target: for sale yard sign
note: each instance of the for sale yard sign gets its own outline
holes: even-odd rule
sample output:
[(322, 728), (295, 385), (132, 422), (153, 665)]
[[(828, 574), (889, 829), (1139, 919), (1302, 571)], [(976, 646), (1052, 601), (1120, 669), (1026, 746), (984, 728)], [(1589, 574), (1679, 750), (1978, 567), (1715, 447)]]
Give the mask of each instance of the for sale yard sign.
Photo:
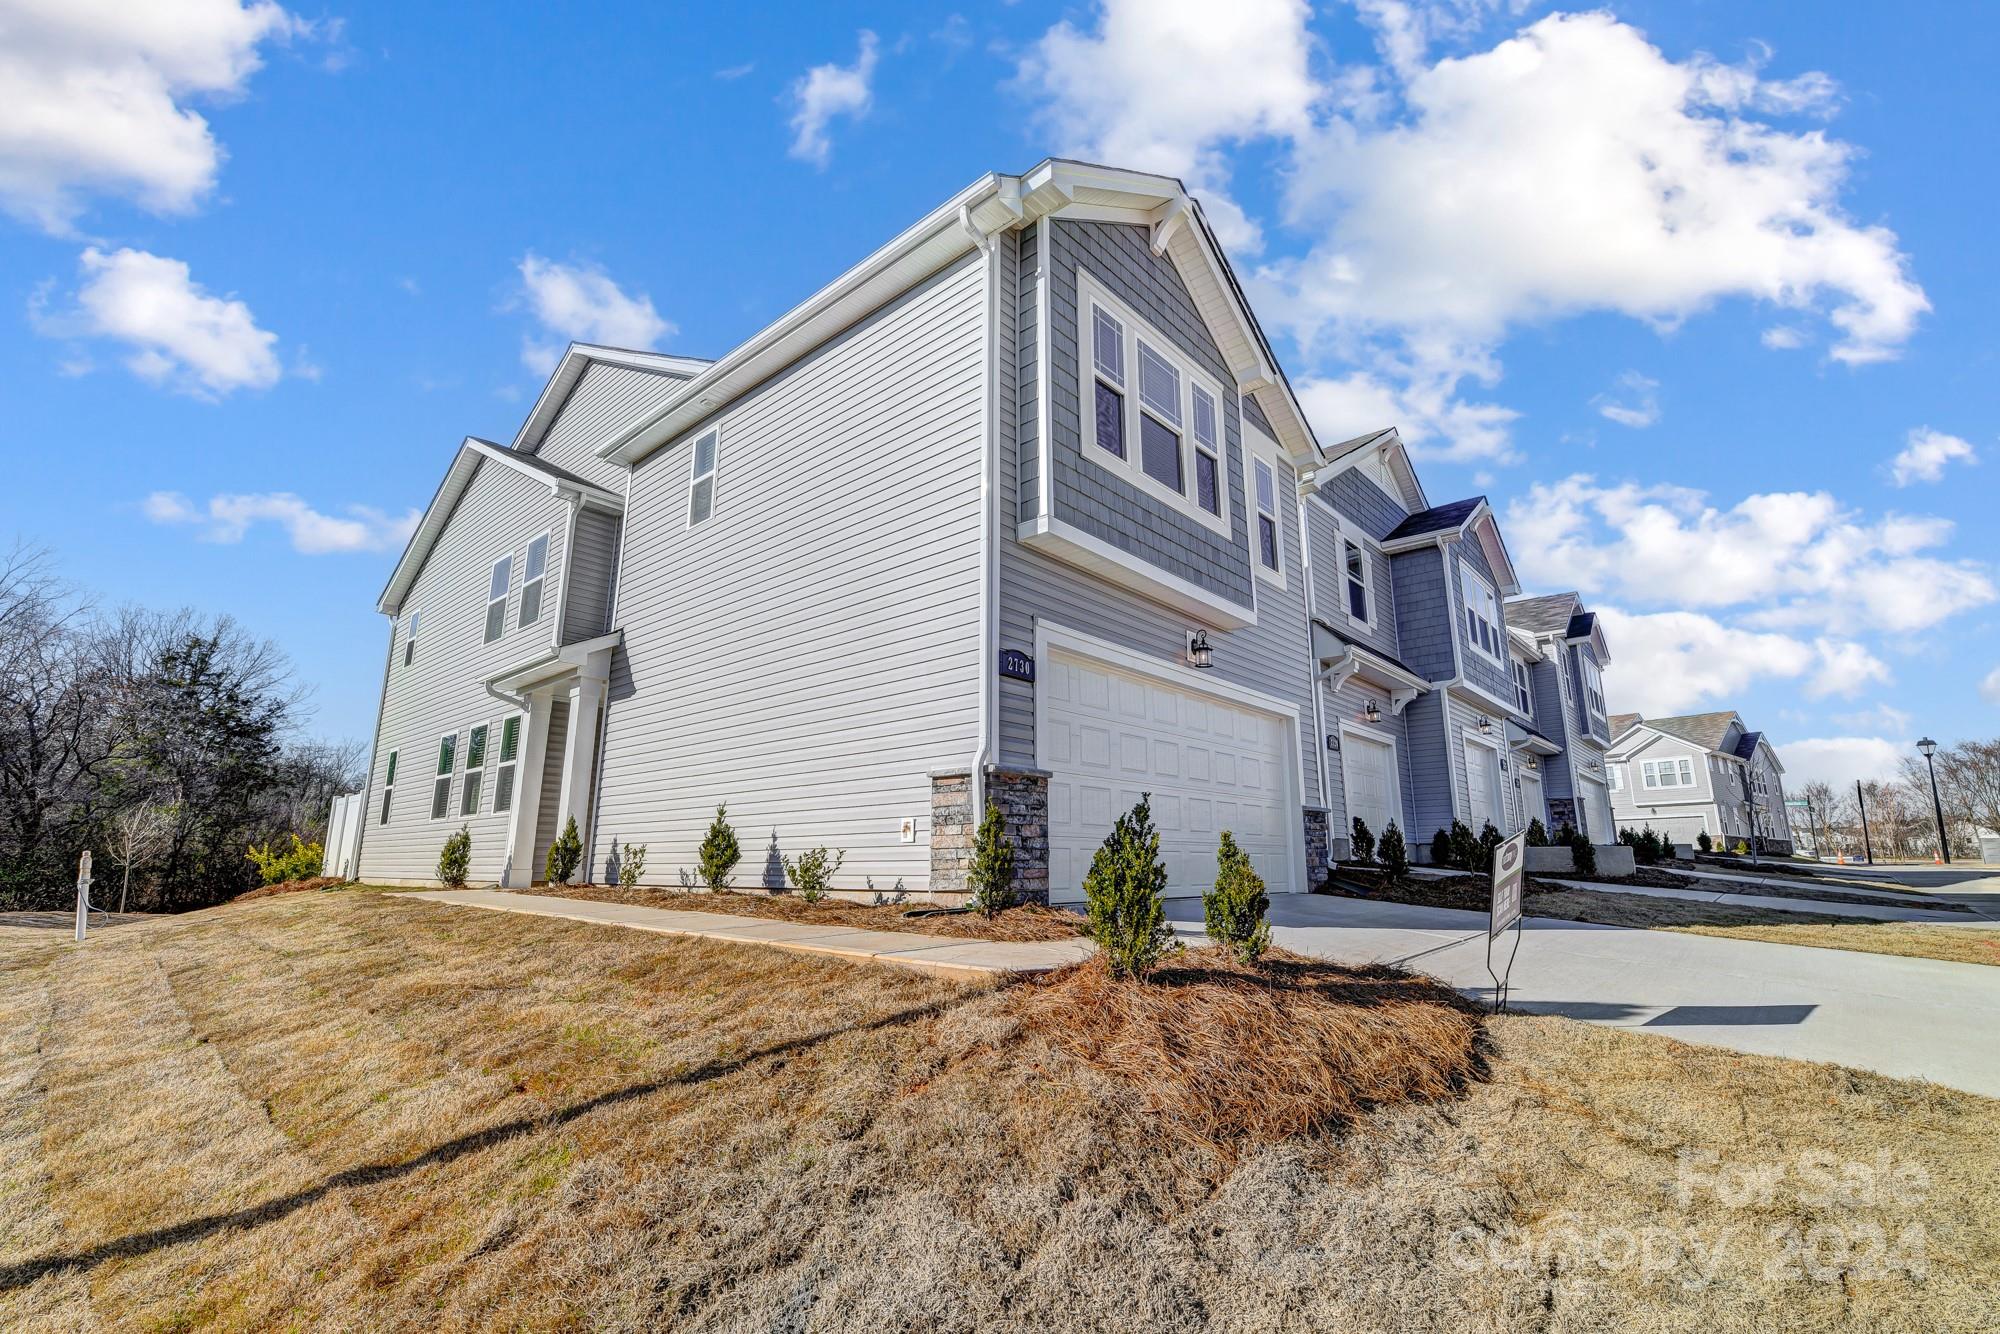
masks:
[(1489, 939), (1495, 938), (1521, 920), (1525, 861), (1525, 831), (1514, 835), (1501, 844), (1495, 853), (1492, 874), (1492, 889)]

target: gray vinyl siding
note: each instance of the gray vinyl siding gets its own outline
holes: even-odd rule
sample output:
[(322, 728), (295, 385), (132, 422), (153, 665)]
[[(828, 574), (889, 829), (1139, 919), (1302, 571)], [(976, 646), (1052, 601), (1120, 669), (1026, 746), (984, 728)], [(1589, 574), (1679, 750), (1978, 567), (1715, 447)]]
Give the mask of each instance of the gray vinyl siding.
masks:
[[(1369, 734), (1394, 742), (1402, 813), (1398, 823), (1409, 844), (1417, 807), (1414, 779), (1415, 764), (1405, 713), (1392, 713), (1388, 692), (1352, 677), (1338, 689), (1324, 691), (1324, 713), (1328, 732), (1338, 738), (1342, 720), (1352, 722)], [(1343, 768), (1344, 752), (1327, 752), (1322, 742), (1321, 753), (1327, 772), (1331, 833), (1337, 839), (1351, 836), (1352, 813), (1347, 807)], [(1359, 721), (1369, 702), (1375, 703), (1381, 714), (1381, 721), (1375, 725)], [(1371, 830), (1379, 839), (1382, 829)]]
[[(695, 847), (723, 801), (745, 851), (739, 883), (757, 884), (773, 833), (786, 856), (823, 844), (848, 853), (835, 887), (927, 887), (931, 771), (969, 763), (978, 744), (982, 434), (985, 422), (983, 258), (969, 257), (942, 270), (642, 462), (633, 473), (618, 605), (624, 646), (614, 660), (592, 865), (601, 866), (611, 841), (648, 845), (648, 877), (668, 884), (693, 871)], [(692, 441), (712, 425), (720, 428), (714, 514), (697, 529), (686, 529)], [(900, 821), (917, 820), (916, 842), (900, 842)]]
[(563, 590), (563, 643), (573, 643), (597, 637), (607, 632), (620, 534), (620, 521), (616, 516), (600, 510), (585, 508), (577, 514), (569, 579)]
[[(1479, 736), (1477, 722), (1483, 716), (1492, 720), (1494, 738), (1503, 735), (1503, 722), (1491, 708), (1445, 693), (1446, 707), (1445, 724), (1450, 752), (1450, 784), (1455, 817), (1471, 824), (1465, 749), (1467, 736)], [(1503, 833), (1511, 829), (1516, 803), (1513, 785), (1515, 775), (1512, 760), (1503, 746), (1501, 750), (1500, 787), (1501, 829)], [(1480, 832), (1479, 827), (1473, 827), (1474, 835)]]
[[(1234, 379), (1169, 257), (1153, 255), (1143, 226), (1057, 221), (1049, 227), (1049, 384), (1055, 517), (1173, 575), (1244, 607), (1255, 605), (1239, 404)], [(1083, 455), (1082, 407), (1087, 376), (1079, 360), (1077, 273), (1081, 267), (1216, 381), (1221, 388), (1225, 459), (1223, 469), (1231, 523), (1229, 539)], [(1127, 442), (1128, 451), (1139, 448), (1137, 439)]]
[[(1534, 726), (1557, 745), (1564, 748), (1566, 754), (1546, 758), (1542, 768), (1545, 797), (1551, 800), (1575, 798), (1570, 776), (1568, 754), (1574, 733), (1560, 679), (1561, 665), (1552, 657), (1530, 665), (1530, 683), (1535, 711)], [(1563, 653), (1563, 647), (1543, 641), (1542, 646), (1548, 653)]]
[[(1033, 653), (1037, 618), (1173, 664), (1182, 663), (1192, 618), (1019, 543), (1014, 534), (1034, 491), (1026, 487), (999, 490), (999, 648)], [(1286, 587), (1255, 579), (1257, 625), (1234, 631), (1210, 631), (1215, 664), (1207, 675), (1253, 689), (1295, 706), (1300, 715), (1301, 796), (1317, 805), (1322, 744), (1313, 732), (1311, 656), (1297, 506), (1281, 502), (1278, 507)], [(1035, 442), (1037, 348), (1033, 336), (1032, 234), (1024, 239), (1016, 327), (1024, 331), (1016, 350), (1012, 399), (1020, 405), (1014, 434), (999, 434), (999, 475), (1029, 474)], [(1003, 677), (999, 682), (998, 753), (1002, 764), (1037, 765), (1033, 684)], [(1225, 430), (1239, 564), (1247, 574), (1248, 549), (1243, 507), (1239, 416), (1233, 406), (1225, 410)], [(1075, 338), (1060, 335), (1065, 324), (1075, 330), (1073, 265), (1068, 314), (1050, 314), (1058, 343), (1056, 363), (1068, 358), (1074, 378)], [(1057, 426), (1058, 456), (1078, 448), (1074, 402), (1067, 427)], [(1092, 275), (1151, 319), (1148, 308), (1105, 275), (1100, 257)], [(1280, 467), (1280, 497), (1296, 495), (1296, 479), (1289, 468)], [(1143, 229), (1099, 228), (1112, 234), (1135, 233), (1134, 242), (1144, 251)], [(1008, 370), (1001, 368), (1001, 391), (1009, 391)], [(1147, 497), (1138, 498), (1164, 515), (1165, 508)], [(1178, 333), (1180, 327), (1159, 321), (1163, 332)], [(1220, 546), (1220, 537), (1203, 529), (1205, 537)]]
[(1447, 826), (1455, 816), (1453, 773), (1457, 766), (1446, 754), (1445, 696), (1436, 690), (1421, 694), (1407, 706), (1403, 714), (1409, 745), (1408, 763), (1413, 772), (1410, 780), (1412, 828), (1405, 835), (1414, 853), (1417, 848), (1426, 849), (1436, 831)]
[(1011, 261), (1014, 272), (1014, 366), (1019, 369), (1011, 384), (1017, 447), (1014, 473), (1016, 477), (1018, 514), (1023, 518), (1038, 515), (1044, 498), (1040, 494), (1040, 438), (1038, 370), (1039, 345), (1038, 308), (1040, 228), (1004, 234), (1002, 246), (1003, 266)]
[[(471, 880), (497, 881), (505, 857), (506, 817), (491, 810), (500, 721), (512, 712), (485, 692), (483, 681), (546, 650), (553, 630), (549, 613), (525, 630), (517, 627), (526, 547), (533, 536), (549, 531), (548, 598), (560, 580), (567, 507), (541, 484), (503, 465), (482, 461), (413, 584), (396, 626), (369, 789), (369, 823), (363, 843), (361, 875), (376, 880), (430, 880), (444, 839), (464, 822), (472, 835)], [(479, 815), (461, 818), (467, 733), (479, 723), (491, 726)], [(504, 635), (493, 643), (483, 642), (491, 568), (501, 554), (513, 555)], [(440, 735), (447, 731), (460, 735), (447, 819), (429, 819)], [(381, 825), (381, 793), (386, 757), (392, 750), (400, 755), (391, 821)], [(404, 636), (411, 610), (421, 615), (416, 656), (410, 667), (403, 666)]]
[(1401, 659), (1396, 632), (1397, 614), (1391, 559), (1363, 544), (1364, 558), (1369, 562), (1375, 624), (1372, 629), (1349, 618), (1347, 582), (1339, 529), (1333, 509), (1314, 496), (1305, 505), (1315, 583), (1314, 604), (1320, 617), (1347, 635), (1392, 658)]
[(1432, 546), (1390, 557), (1399, 659), (1429, 680), (1448, 680), (1456, 674), (1453, 644), (1456, 601), (1447, 583), (1439, 550)]
[(558, 698), (552, 704), (548, 736), (544, 751), (543, 782), (539, 796), (533, 848), (529, 874), (531, 881), (545, 880), (548, 852), (560, 831), (557, 827), (560, 811), (562, 765), (566, 748), (569, 705), (566, 699)]
[(1505, 700), (1513, 699), (1513, 685), (1508, 669), (1503, 665), (1496, 665), (1473, 646), (1464, 609), (1466, 605), (1461, 564), (1468, 566), (1494, 589), (1496, 606), (1502, 621), (1496, 627), (1500, 638), (1502, 660), (1506, 657), (1505, 611), (1498, 584), (1485, 557), (1483, 548), (1477, 540), (1457, 540), (1446, 545), (1454, 592), (1451, 618), (1459, 641), (1461, 669), (1467, 681)]
[(614, 492), (622, 492), (625, 485), (625, 466), (597, 457), (597, 451), (613, 433), (663, 401), (685, 381), (680, 378), (593, 361), (573, 387), (535, 454)]

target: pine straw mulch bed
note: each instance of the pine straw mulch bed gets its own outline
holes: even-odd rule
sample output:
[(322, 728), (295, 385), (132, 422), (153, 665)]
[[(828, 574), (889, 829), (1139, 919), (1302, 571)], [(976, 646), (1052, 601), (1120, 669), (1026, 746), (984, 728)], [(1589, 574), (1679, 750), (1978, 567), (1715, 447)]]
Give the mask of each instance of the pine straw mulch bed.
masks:
[(338, 887), (346, 883), (341, 877), (318, 876), (266, 885), (247, 891), (228, 900), (229, 903), (242, 903), (286, 894), (316, 891)]
[(1008, 1008), (1028, 1032), (1107, 1077), (1109, 1086), (1162, 1137), (1230, 1161), (1242, 1150), (1350, 1125), (1375, 1108), (1404, 1103), (1430, 1103), (1458, 1096), (1487, 1069), (1481, 1012), (1470, 1001), (1431, 979), (1386, 966), (1346, 967), (1272, 948), (1255, 967), (1240, 965), (1221, 949), (1199, 948), (1175, 952), (1142, 983), (1113, 977), (1103, 957), (1018, 983), (1005, 992)]
[(1087, 934), (1087, 921), (1075, 912), (1024, 904), (990, 916), (978, 913), (905, 916), (926, 906), (919, 903), (868, 904), (828, 897), (812, 904), (793, 894), (735, 893), (605, 885), (536, 886), (531, 893), (556, 897), (624, 903), (673, 911), (696, 911), (964, 939), (1012, 942), (1062, 941)]

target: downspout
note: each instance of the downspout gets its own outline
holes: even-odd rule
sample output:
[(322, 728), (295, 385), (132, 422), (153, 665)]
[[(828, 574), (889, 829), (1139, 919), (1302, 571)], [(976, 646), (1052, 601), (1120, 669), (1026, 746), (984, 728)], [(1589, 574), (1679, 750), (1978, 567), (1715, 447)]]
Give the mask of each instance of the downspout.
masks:
[(997, 343), (999, 246), (994, 235), (981, 229), (971, 218), (970, 204), (960, 209), (959, 222), (983, 257), (984, 316), (981, 335), (984, 385), (981, 401), (981, 460), (979, 495), (981, 517), (979, 532), (980, 574), (979, 612), (980, 620), (977, 715), (978, 743), (972, 760), (969, 781), (972, 820), (976, 826), (985, 811), (986, 769), (994, 754), (993, 734), (997, 708), (997, 509)]
[(1308, 679), (1312, 697), (1315, 732), (1314, 742), (1320, 805), (1330, 813), (1330, 786), (1325, 758), (1327, 733), (1323, 695), (1324, 670), (1315, 661), (1312, 647), (1313, 625), (1316, 618), (1315, 585), (1311, 535), (1307, 516), (1308, 495), (1317, 493), (1317, 473), (1301, 476), (1296, 499), (1302, 556), (1301, 564), (1305, 590)]

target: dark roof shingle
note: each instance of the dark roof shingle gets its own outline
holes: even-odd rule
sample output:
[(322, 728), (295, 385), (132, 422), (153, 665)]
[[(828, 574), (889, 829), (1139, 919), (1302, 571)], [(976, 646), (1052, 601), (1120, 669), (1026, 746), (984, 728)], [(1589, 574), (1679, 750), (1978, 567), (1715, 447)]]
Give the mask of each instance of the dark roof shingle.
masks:
[(1485, 496), (1477, 496), (1434, 507), (1409, 516), (1387, 535), (1387, 542), (1439, 532), (1455, 530), (1486, 500)]
[(1574, 617), (1578, 594), (1572, 592), (1516, 598), (1505, 602), (1505, 617), (1509, 626), (1531, 632), (1547, 632), (1566, 629)]

